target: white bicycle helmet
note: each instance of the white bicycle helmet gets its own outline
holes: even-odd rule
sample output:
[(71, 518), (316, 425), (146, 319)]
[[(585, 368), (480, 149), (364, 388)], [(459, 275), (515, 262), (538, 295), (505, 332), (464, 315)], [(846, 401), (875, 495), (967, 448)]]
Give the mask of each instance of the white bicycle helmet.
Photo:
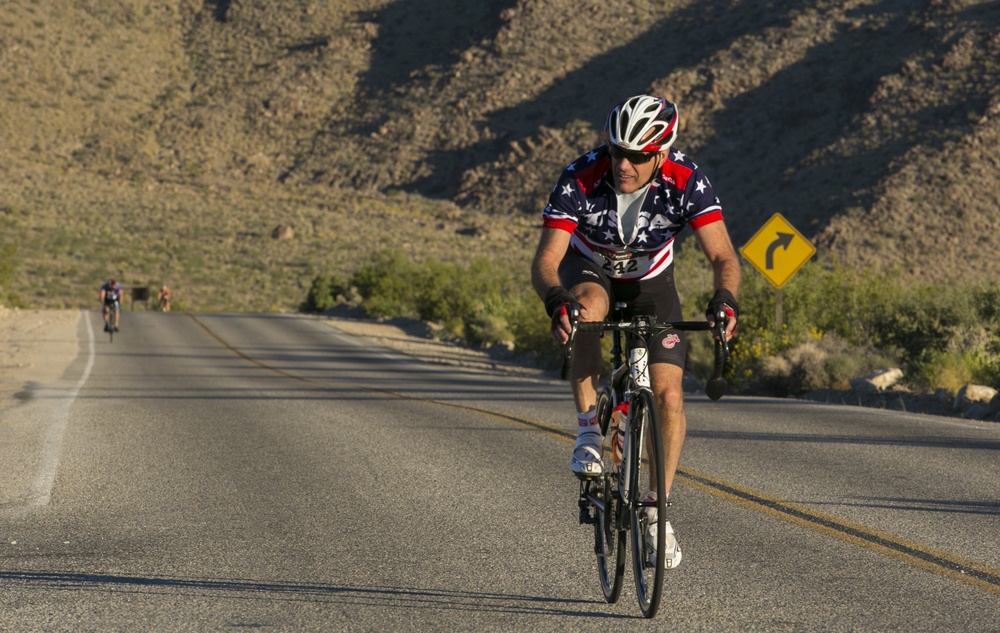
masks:
[(645, 95), (638, 95), (630, 98), (616, 105), (607, 118), (605, 129), (606, 136), (611, 144), (630, 151), (657, 152), (668, 149), (677, 138), (679, 117), (676, 105), (662, 98)]

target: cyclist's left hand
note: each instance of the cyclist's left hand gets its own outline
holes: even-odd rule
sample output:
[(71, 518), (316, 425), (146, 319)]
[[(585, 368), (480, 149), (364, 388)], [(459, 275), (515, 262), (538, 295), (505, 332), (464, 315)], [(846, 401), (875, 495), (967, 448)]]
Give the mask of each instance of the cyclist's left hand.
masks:
[(736, 300), (732, 293), (723, 288), (717, 289), (713, 297), (710, 301), (706, 313), (706, 317), (711, 327), (715, 328), (716, 322), (716, 315), (721, 313), (725, 314), (726, 320), (726, 341), (732, 339), (735, 334), (738, 322), (739, 310)]

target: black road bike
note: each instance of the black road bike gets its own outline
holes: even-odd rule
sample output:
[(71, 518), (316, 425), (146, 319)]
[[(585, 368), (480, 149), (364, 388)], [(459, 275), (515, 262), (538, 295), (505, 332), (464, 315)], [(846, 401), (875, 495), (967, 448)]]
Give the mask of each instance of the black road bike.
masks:
[[(571, 320), (573, 327), (566, 349), (566, 373), (571, 363), (573, 343), (577, 332), (612, 332), (614, 338), (611, 352), (613, 369), (607, 385), (598, 392), (596, 412), (605, 438), (603, 449), (603, 473), (600, 477), (581, 481), (579, 501), (581, 523), (594, 525), (594, 545), (600, 582), (606, 600), (613, 604), (620, 596), (627, 559), (626, 550), (630, 535), (634, 578), (639, 606), (646, 619), (654, 617), (660, 605), (666, 564), (665, 556), (648, 553), (644, 536), (651, 520), (656, 522), (656, 553), (664, 552), (668, 503), (660, 493), (655, 501), (646, 501), (646, 492), (650, 490), (664, 491), (664, 461), (661, 421), (650, 386), (647, 361), (649, 341), (663, 330), (704, 331), (712, 329), (706, 321), (657, 322), (653, 316), (634, 315), (626, 319), (627, 304), (617, 303), (610, 317), (603, 322), (579, 322), (575, 316)], [(729, 349), (725, 337), (725, 313), (716, 316), (715, 339), (715, 363), (712, 377), (706, 385), (706, 394), (713, 400), (721, 399), (727, 383), (722, 375), (729, 357)], [(612, 413), (618, 410), (619, 423), (609, 430)]]
[(107, 301), (102, 308), (103, 313), (107, 315), (106, 326), (106, 330), (109, 335), (109, 342), (113, 343), (115, 331), (115, 317), (119, 307), (118, 301), (108, 303)]

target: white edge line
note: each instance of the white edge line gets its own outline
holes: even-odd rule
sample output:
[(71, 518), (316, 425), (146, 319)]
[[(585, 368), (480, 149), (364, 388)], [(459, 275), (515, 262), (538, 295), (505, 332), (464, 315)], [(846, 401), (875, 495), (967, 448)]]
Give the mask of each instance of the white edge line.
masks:
[(45, 506), (49, 504), (61, 453), (61, 447), (65, 431), (68, 425), (70, 407), (75, 400), (79, 392), (88, 379), (95, 361), (95, 342), (90, 315), (89, 311), (84, 310), (83, 314), (88, 338), (88, 359), (82, 375), (74, 387), (68, 392), (65, 406), (53, 418), (40, 457), (40, 463), (34, 481), (28, 504), (35, 507)]

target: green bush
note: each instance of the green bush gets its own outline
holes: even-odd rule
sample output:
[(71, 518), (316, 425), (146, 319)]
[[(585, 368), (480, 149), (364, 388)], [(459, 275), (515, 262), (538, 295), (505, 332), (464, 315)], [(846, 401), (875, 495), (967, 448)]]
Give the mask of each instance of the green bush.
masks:
[(372, 318), (409, 317), (441, 325), (444, 332), (474, 346), (504, 345), (522, 352), (543, 352), (542, 339), (548, 341), (547, 322), (540, 302), (531, 289), (526, 271), (499, 269), (489, 260), (477, 260), (465, 266), (433, 260), (420, 264), (412, 263), (397, 252), (384, 251), (375, 254), (347, 280), (338, 282), (325, 275), (317, 275), (302, 308), (311, 311), (324, 311), (347, 299), (349, 287), (355, 289), (365, 313)]
[(514, 338), (510, 331), (506, 319), (496, 314), (486, 313), (479, 313), (468, 316), (463, 322), (463, 330), (466, 341), (475, 346), (484, 347), (500, 344), (515, 347)]
[[(953, 391), (969, 380), (1000, 388), (1000, 287), (995, 283), (972, 287), (917, 285), (905, 290), (900, 284), (885, 284), (885, 274), (848, 268), (829, 262), (815, 262), (802, 268), (782, 289), (782, 324), (778, 328), (775, 311), (776, 291), (767, 280), (752, 269), (745, 270), (740, 297), (741, 318), (727, 377), (734, 391), (781, 395), (798, 394), (823, 387), (847, 389), (850, 379), (877, 370), (899, 365), (911, 385), (927, 389), (943, 388)], [(527, 270), (498, 269), (490, 260), (478, 260), (465, 265), (430, 260), (419, 265), (392, 251), (375, 254), (348, 279), (321, 274), (314, 279), (302, 309), (324, 311), (356, 295), (367, 315), (377, 318), (410, 317), (442, 325), (441, 332), (475, 346), (501, 345), (548, 360), (542, 363), (554, 368), (561, 362), (561, 351), (550, 337), (548, 319), (529, 282)], [(695, 246), (677, 252), (677, 281), (686, 320), (700, 319), (712, 293), (711, 270)], [(688, 338), (688, 369), (702, 380), (710, 376), (715, 354), (710, 336), (693, 333)]]
[[(747, 270), (740, 298), (742, 314), (739, 339), (734, 348), (734, 376), (736, 384), (749, 391), (764, 389), (773, 392), (800, 393), (816, 386), (805, 368), (789, 361), (803, 346), (833, 338), (822, 345), (829, 352), (840, 347), (825, 361), (828, 387), (845, 389), (844, 378), (897, 364), (904, 372), (906, 381), (921, 389), (943, 388), (954, 391), (960, 381), (1000, 386), (1000, 362), (996, 361), (1000, 347), (1000, 318), (997, 307), (1000, 290), (996, 284), (973, 287), (918, 285), (905, 289), (900, 284), (886, 284), (884, 275), (869, 270), (857, 271), (833, 264), (805, 266), (782, 290), (782, 327), (778, 329), (775, 319), (775, 290), (755, 271)], [(783, 376), (776, 358), (786, 360), (787, 374)]]
[(340, 303), (339, 297), (343, 298), (348, 293), (349, 283), (338, 275), (325, 275), (321, 274), (314, 278), (307, 296), (300, 309), (307, 312), (324, 312), (334, 307)]
[(361, 267), (353, 276), (351, 282), (358, 291), (367, 314), (373, 317), (389, 318), (400, 316), (417, 316), (415, 310), (415, 296), (414, 281), (418, 274), (418, 268), (399, 253), (386, 251), (374, 254), (371, 262)]

